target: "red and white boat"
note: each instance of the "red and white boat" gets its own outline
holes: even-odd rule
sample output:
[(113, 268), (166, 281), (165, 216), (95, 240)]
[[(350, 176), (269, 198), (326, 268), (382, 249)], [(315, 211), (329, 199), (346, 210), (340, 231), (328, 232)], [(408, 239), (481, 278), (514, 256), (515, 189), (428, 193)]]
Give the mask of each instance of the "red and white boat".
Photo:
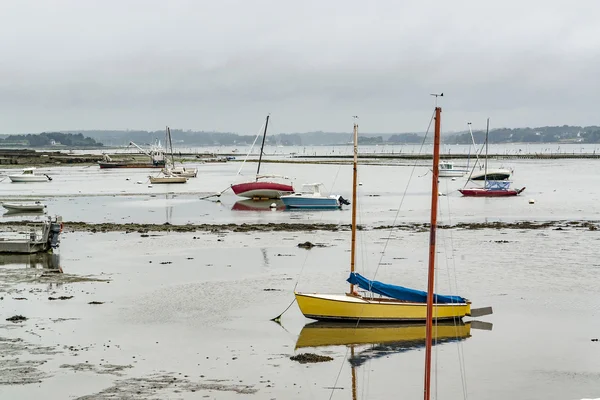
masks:
[(282, 180), (287, 178), (271, 175), (257, 175), (256, 180), (232, 185), (231, 187), (234, 193), (239, 196), (254, 199), (278, 199), (282, 196), (294, 193), (294, 189), (292, 185), (274, 181), (274, 177)]
[(471, 174), (469, 180), (484, 180), (484, 187), (467, 188), (459, 189), (459, 192), (466, 197), (503, 197), (516, 196), (525, 190), (525, 187), (518, 189), (511, 189), (510, 186), (511, 182), (507, 180), (512, 172), (511, 170), (499, 169), (494, 170), (488, 169), (487, 163), (488, 153), (489, 117), (487, 120), (486, 137), (486, 157), (485, 155), (486, 162), (484, 171), (475, 175)]
[[(269, 115), (267, 115), (265, 125), (256, 175), (254, 180), (230, 185), (233, 191), (237, 196), (255, 199), (279, 199), (281, 196), (295, 193), (292, 185), (287, 182), (288, 178), (282, 176), (272, 175), (260, 175), (260, 170), (269, 119)], [(242, 170), (243, 164), (238, 173)]]
[(501, 197), (516, 196), (525, 190), (525, 187), (518, 189), (511, 189), (507, 187), (504, 188), (498, 187), (491, 183), (509, 184), (511, 182), (505, 181), (487, 181), (487, 183), (492, 184), (484, 188), (468, 188), (459, 189), (459, 191), (463, 196), (468, 197)]

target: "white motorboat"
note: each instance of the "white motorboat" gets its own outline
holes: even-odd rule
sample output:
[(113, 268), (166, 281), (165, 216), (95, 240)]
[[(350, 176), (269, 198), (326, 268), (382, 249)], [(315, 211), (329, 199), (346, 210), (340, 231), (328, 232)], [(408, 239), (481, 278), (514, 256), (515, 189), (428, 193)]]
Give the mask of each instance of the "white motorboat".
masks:
[(44, 174), (35, 174), (36, 167), (33, 167), (23, 169), (22, 174), (16, 175), (10, 175), (8, 176), (12, 182), (47, 182), (53, 180), (48, 175)]
[(302, 191), (288, 195), (281, 196), (281, 199), (287, 208), (310, 209), (341, 209), (343, 204), (347, 205), (350, 203), (340, 195), (334, 195), (326, 196), (321, 193), (320, 188), (324, 185), (321, 183), (302, 184)]
[(460, 177), (465, 175), (468, 171), (467, 169), (457, 168), (456, 168), (452, 162), (440, 162), (439, 169), (439, 177)]
[(49, 216), (47, 220), (42, 222), (41, 226), (33, 226), (25, 237), (19, 237), (15, 238), (7, 237), (0, 237), (0, 254), (30, 254), (44, 252), (50, 252), (59, 247), (60, 239), (60, 235), (63, 229), (62, 217), (58, 216), (53, 218)]
[(36, 202), (24, 202), (20, 203), (12, 202), (4, 202), (0, 204), (5, 208), (10, 211), (43, 211), (46, 207), (46, 205), (38, 201)]

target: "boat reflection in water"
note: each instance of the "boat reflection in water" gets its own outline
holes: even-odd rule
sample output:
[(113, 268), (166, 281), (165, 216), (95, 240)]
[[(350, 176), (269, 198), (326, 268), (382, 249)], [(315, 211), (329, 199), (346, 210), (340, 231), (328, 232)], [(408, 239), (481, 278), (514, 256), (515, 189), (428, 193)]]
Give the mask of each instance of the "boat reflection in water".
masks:
[(19, 265), (40, 270), (43, 274), (48, 273), (63, 273), (62, 267), (60, 265), (60, 254), (56, 253), (37, 253), (33, 254), (3, 254), (0, 258), (0, 266), (5, 265)]
[[(411, 324), (361, 323), (357, 326), (353, 324), (319, 321), (305, 325), (301, 331), (296, 343), (295, 349), (314, 348), (336, 346), (346, 346), (350, 348), (350, 356), (348, 360), (351, 366), (352, 390), (352, 399), (357, 400), (356, 369), (368, 361), (398, 353), (424, 348), (426, 343), (426, 324)], [(455, 342), (461, 342), (471, 337), (471, 329), (478, 329), (491, 330), (492, 324), (477, 321), (467, 322), (453, 322), (433, 323), (433, 345)]]
[[(333, 346), (368, 345), (375, 344), (397, 349), (398, 352), (420, 348), (425, 346), (426, 324), (401, 324), (361, 323), (357, 326), (350, 326), (346, 323), (324, 322), (319, 321), (305, 325), (296, 341), (296, 348)], [(451, 322), (443, 322), (433, 326), (433, 333), (434, 343), (438, 344), (455, 341), (461, 341), (471, 337), (471, 322), (459, 322), (455, 324)]]
[[(285, 209), (285, 206), (281, 200), (270, 199), (268, 200), (257, 200), (247, 199), (238, 201), (233, 205), (232, 210), (239, 211), (281, 211)], [(274, 203), (276, 207), (271, 207)]]

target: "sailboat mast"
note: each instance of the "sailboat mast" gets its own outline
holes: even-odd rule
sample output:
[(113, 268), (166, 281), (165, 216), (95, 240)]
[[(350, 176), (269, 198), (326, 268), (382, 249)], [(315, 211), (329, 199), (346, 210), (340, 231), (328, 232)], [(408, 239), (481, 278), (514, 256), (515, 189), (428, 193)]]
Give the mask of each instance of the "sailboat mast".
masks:
[[(356, 220), (357, 198), (357, 175), (358, 153), (358, 124), (354, 123), (353, 140), (354, 145), (353, 150), (353, 181), (352, 204), (352, 222), (351, 245), (351, 259), (350, 268), (351, 272), (355, 271), (356, 250), (355, 252), (356, 244)], [(354, 291), (354, 285), (350, 283), (350, 293), (352, 294)]]
[(430, 233), (429, 260), (427, 294), (426, 338), (425, 380), (424, 385), (424, 400), (430, 400), (431, 372), (432, 339), (433, 319), (434, 284), (435, 264), (436, 239), (437, 221), (438, 195), (439, 160), (440, 156), (439, 150), (440, 144), (441, 107), (435, 107), (435, 130), (434, 141), (433, 170), (431, 202)]
[(484, 177), (484, 188), (487, 184), (487, 170), (488, 164), (487, 166), (488, 158), (488, 145), (489, 125), (489, 118), (487, 119), (486, 136), (486, 159)]
[(172, 139), (170, 131), (170, 129), (167, 125), (167, 131), (168, 139), (171, 155), (171, 161), (173, 168), (175, 167), (173, 151), (172, 143)]
[(260, 171), (261, 164), (263, 153), (264, 146), (266, 137), (269, 119), (269, 115), (267, 115), (266, 119), (264, 132), (260, 151), (258, 164), (257, 171), (256, 175), (257, 175), (256, 179), (258, 180), (259, 171)]

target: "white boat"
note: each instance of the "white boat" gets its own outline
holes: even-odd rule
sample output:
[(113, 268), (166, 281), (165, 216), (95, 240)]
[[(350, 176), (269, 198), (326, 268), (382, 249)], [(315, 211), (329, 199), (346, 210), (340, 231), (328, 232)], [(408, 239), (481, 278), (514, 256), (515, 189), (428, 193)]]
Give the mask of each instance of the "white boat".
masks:
[(36, 202), (22, 203), (6, 202), (0, 203), (4, 208), (10, 211), (43, 211), (46, 205), (38, 201)]
[(0, 254), (30, 254), (44, 252), (51, 252), (59, 246), (60, 239), (60, 235), (63, 229), (62, 217), (58, 216), (53, 218), (51, 216), (38, 227), (31, 227), (30, 231), (23, 237), (14, 238), (0, 237)]
[(197, 175), (198, 170), (199, 169), (195, 168), (175, 167), (171, 168), (169, 172), (174, 175), (187, 178), (196, 177)]
[(468, 171), (467, 169), (456, 168), (452, 162), (440, 162), (439, 169), (439, 177), (460, 177), (465, 175)]
[(503, 168), (495, 169), (489, 169), (477, 172), (473, 172), (471, 176), (470, 180), (489, 180), (498, 181), (505, 180), (509, 179), (512, 173), (510, 169)]
[(171, 176), (175, 176), (179, 177), (192, 178), (197, 176), (198, 169), (194, 168), (176, 167), (174, 158), (172, 142), (172, 138), (170, 129), (167, 125), (166, 130), (166, 136), (165, 138), (167, 150), (171, 149), (170, 150), (170, 161), (167, 156), (166, 163), (166, 167), (162, 171), (164, 175)]
[(339, 195), (332, 195), (328, 196), (321, 194), (320, 188), (324, 185), (321, 183), (311, 183), (309, 184), (303, 184), (300, 192), (288, 195), (280, 196), (281, 200), (287, 208), (306, 209), (340, 209), (343, 204), (349, 204), (349, 202)]
[(35, 167), (31, 167), (23, 169), (22, 174), (18, 175), (8, 175), (12, 182), (46, 182), (53, 180), (48, 175), (44, 174), (35, 174)]

